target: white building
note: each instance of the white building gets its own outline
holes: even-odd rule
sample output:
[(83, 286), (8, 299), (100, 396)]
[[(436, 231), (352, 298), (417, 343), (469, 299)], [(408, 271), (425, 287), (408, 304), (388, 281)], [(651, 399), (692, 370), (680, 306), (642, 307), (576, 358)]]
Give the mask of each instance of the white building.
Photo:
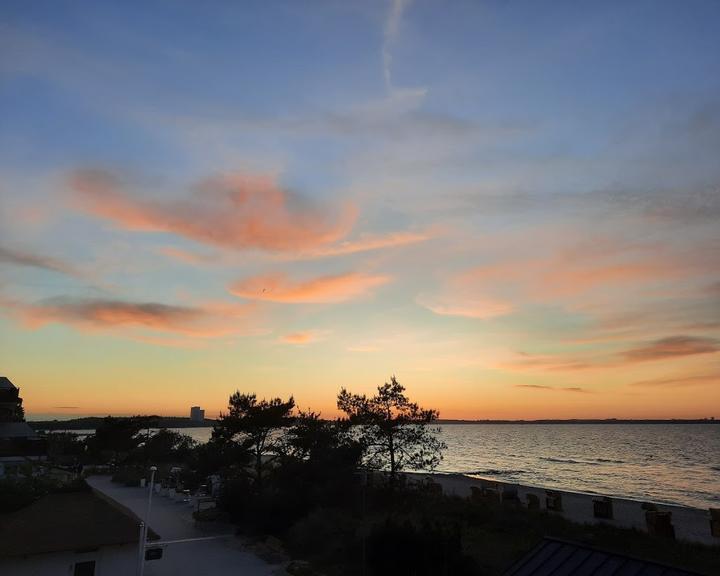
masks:
[(194, 422), (203, 422), (205, 418), (205, 411), (198, 406), (193, 406), (190, 410), (190, 419)]
[[(14, 512), (0, 516), (0, 574), (11, 576), (131, 576), (136, 573), (138, 564), (139, 520), (133, 513), (92, 490), (78, 492), (49, 494), (26, 507)], [(157, 535), (150, 530), (150, 539), (158, 539)]]

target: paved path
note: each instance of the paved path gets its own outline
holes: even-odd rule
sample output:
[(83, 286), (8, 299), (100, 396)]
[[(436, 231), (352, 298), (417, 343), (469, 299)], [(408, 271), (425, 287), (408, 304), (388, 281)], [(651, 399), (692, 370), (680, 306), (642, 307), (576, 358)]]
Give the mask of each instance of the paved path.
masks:
[[(146, 562), (145, 576), (267, 576), (279, 573), (279, 567), (271, 565), (243, 550), (237, 538), (231, 537), (166, 545), (162, 560)], [(192, 509), (190, 504), (172, 501), (167, 498), (154, 494), (149, 525), (161, 537), (161, 541), (195, 538), (205, 538), (214, 534), (197, 528), (192, 517)], [(147, 488), (124, 487), (111, 482), (108, 476), (93, 476), (86, 479), (90, 485), (130, 509), (141, 518), (145, 515), (148, 493)], [(215, 531), (224, 534), (233, 532), (229, 526)]]

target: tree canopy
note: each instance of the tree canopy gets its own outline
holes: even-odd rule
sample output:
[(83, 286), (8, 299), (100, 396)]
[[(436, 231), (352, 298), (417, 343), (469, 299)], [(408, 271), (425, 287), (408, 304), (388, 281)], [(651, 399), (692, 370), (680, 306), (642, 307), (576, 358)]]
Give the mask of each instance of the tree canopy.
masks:
[(292, 396), (286, 402), (279, 398), (257, 400), (256, 394), (247, 394), (237, 391), (229, 397), (228, 412), (220, 415), (220, 419), (213, 429), (213, 439), (221, 443), (236, 443), (252, 453), (254, 462), (253, 467), (254, 479), (258, 488), (262, 485), (263, 470), (270, 459), (280, 451), (282, 442), (275, 432), (292, 424), (292, 412), (296, 404)]
[(403, 470), (431, 470), (437, 467), (442, 458), (442, 450), (447, 446), (436, 437), (439, 429), (429, 426), (440, 417), (437, 410), (421, 408), (417, 403), (410, 401), (404, 393), (405, 389), (393, 375), (390, 382), (378, 387), (375, 395), (371, 397), (351, 393), (344, 388), (340, 392), (337, 399), (337, 405), (348, 417), (352, 423), (360, 425), (360, 436), (366, 451), (366, 464), (373, 468), (389, 470), (391, 486), (395, 483), (399, 472)]

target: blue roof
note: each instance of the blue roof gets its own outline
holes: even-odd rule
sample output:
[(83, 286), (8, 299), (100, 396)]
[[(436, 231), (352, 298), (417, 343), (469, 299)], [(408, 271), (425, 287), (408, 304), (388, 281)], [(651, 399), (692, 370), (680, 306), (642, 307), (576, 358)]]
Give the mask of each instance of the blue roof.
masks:
[(507, 572), (505, 576), (637, 576), (700, 576), (697, 573), (623, 555), (599, 550), (580, 544), (547, 538)]

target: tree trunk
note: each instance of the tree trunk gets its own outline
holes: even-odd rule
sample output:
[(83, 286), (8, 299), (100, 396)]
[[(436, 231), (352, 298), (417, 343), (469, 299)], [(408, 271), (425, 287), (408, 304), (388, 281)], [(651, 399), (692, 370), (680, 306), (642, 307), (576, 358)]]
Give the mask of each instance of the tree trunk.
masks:
[(390, 486), (391, 490), (394, 490), (396, 482), (396, 467), (395, 456), (394, 439), (391, 431), (389, 434), (389, 445), (390, 467)]
[(258, 492), (262, 492), (262, 452), (259, 444), (256, 448), (256, 461), (255, 465), (256, 473), (256, 483)]

